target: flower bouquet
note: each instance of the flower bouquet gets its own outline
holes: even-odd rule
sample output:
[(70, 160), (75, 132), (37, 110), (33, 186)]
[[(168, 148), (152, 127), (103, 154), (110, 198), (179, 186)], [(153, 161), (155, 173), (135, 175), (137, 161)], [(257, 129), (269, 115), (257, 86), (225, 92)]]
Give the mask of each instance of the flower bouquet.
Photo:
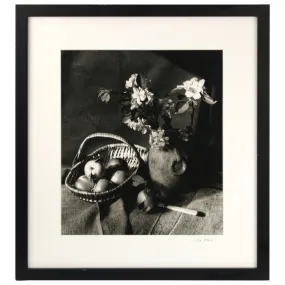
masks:
[[(113, 96), (118, 96), (121, 104), (122, 123), (126, 124), (130, 128), (143, 134), (148, 134), (150, 147), (148, 161), (149, 174), (152, 181), (154, 189), (158, 191), (162, 200), (167, 198), (172, 191), (178, 188), (187, 169), (186, 157), (181, 151), (178, 146), (181, 141), (189, 141), (193, 135), (193, 114), (198, 103), (201, 99), (208, 104), (215, 104), (216, 102), (208, 95), (205, 85), (205, 80), (194, 77), (180, 85), (178, 85), (173, 89), (163, 98), (156, 96), (151, 86), (151, 81), (139, 74), (132, 74), (125, 84), (125, 90), (120, 92), (109, 89), (100, 89), (97, 96), (105, 103), (109, 102)], [(189, 125), (183, 130), (173, 127), (171, 123), (173, 117), (185, 113), (190, 106), (192, 109), (192, 117), (189, 118)], [(174, 103), (173, 96), (176, 96), (176, 103)]]

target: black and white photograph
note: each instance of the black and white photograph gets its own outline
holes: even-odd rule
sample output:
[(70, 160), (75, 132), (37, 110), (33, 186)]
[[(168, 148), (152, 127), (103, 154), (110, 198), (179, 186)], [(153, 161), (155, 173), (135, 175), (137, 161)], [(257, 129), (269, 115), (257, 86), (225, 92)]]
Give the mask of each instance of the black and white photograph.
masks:
[(61, 104), (62, 160), (61, 229), (62, 235), (223, 235), (222, 116), (223, 97), (222, 92), (222, 64), (223, 54), (221, 50), (174, 50), (150, 51), (122, 50), (118, 51), (92, 50), (62, 50), (61, 55)]
[(16, 201), (15, 269), (16, 280), (269, 280), (270, 238), (269, 139), (270, 9), (268, 5), (16, 5)]

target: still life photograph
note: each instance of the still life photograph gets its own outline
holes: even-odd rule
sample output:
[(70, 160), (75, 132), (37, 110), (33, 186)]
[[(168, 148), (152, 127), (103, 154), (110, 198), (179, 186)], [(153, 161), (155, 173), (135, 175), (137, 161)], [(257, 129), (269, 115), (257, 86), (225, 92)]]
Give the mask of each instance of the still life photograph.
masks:
[(222, 99), (222, 51), (66, 51), (61, 51), (62, 154), (61, 235), (223, 235)]
[(16, 176), (15, 280), (28, 280), (269, 280), (270, 272), (269, 149), (270, 63), (269, 59), (270, 33), (270, 5), (132, 5), (16, 5)]

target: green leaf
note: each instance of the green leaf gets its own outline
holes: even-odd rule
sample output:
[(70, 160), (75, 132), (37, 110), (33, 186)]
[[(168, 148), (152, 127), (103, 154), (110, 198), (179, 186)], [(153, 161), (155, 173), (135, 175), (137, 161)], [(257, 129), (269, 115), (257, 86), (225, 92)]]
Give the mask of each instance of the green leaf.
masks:
[(131, 116), (129, 115), (127, 115), (123, 117), (122, 122), (122, 123), (126, 124), (131, 118)]
[(178, 101), (175, 108), (176, 112), (176, 114), (181, 114), (185, 112), (186, 112), (189, 107), (189, 103), (188, 101), (184, 102), (186, 101)]
[(104, 88), (100, 88), (98, 92), (98, 97), (100, 97), (106, 93), (110, 92), (111, 90), (106, 89)]
[(145, 78), (140, 74), (138, 74), (136, 81), (139, 87), (144, 88), (142, 89), (148, 88), (150, 84), (150, 80), (149, 80)]
[(101, 100), (104, 102), (108, 102), (110, 99), (110, 94), (108, 93), (106, 93), (101, 96)]
[(106, 89), (102, 88), (101, 87), (98, 91), (98, 97), (99, 97), (106, 92)]
[(181, 94), (181, 92), (185, 92), (185, 89), (182, 87), (177, 87), (173, 89), (172, 89), (169, 94), (171, 95), (176, 94), (176, 93)]
[(110, 94), (112, 90), (110, 89), (105, 89), (101, 88), (100, 90), (99, 88), (98, 97), (99, 98), (104, 102), (108, 102), (110, 99)]
[(218, 101), (214, 101), (208, 94), (206, 94), (202, 95), (202, 97), (203, 101), (207, 103), (208, 104), (212, 105), (216, 103)]

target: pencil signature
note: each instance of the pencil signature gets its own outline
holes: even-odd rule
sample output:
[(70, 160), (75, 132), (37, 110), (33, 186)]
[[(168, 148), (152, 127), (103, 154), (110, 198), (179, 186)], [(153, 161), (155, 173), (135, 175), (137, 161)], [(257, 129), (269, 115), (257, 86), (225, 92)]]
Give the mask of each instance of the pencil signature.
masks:
[(205, 242), (203, 243), (209, 242), (213, 242), (213, 238), (211, 237), (198, 237), (197, 240), (197, 242)]

